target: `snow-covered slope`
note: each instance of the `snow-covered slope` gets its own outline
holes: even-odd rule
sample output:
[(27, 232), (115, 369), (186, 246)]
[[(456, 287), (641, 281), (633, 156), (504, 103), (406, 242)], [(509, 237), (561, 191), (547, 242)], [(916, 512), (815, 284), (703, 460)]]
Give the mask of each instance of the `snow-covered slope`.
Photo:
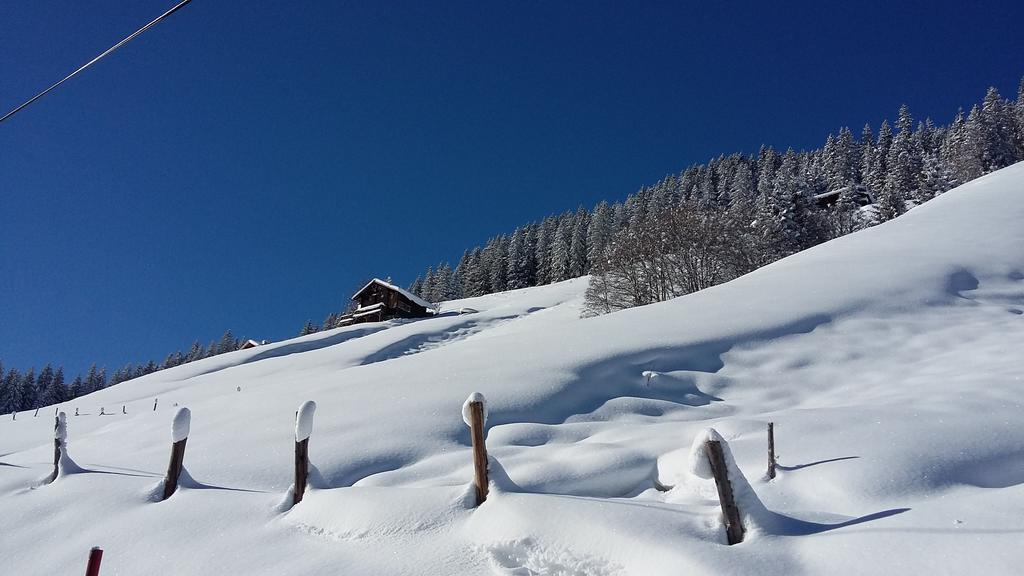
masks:
[[(69, 451), (77, 466), (51, 484), (32, 488), (52, 467), (53, 408), (0, 422), (0, 563), (8, 574), (37, 574), (80, 570), (91, 545), (105, 547), (103, 574), (712, 574), (1015, 573), (1024, 555), (1024, 355), (1024, 163), (958, 188), (894, 221), (787, 258), (735, 281), (673, 301), (586, 320), (578, 319), (586, 279), (450, 303), (445, 308), (472, 307), (480, 312), (410, 322), (349, 327), (207, 359), (116, 386), (67, 404)], [(744, 543), (727, 547), (712, 483), (691, 458), (691, 445), (710, 426), (722, 435), (753, 490), (740, 489), (749, 531)], [(473, 390), (486, 394), (493, 484), (487, 503), (472, 509), (472, 459), (460, 406)], [(295, 412), (306, 399), (318, 403), (310, 441), (311, 487), (300, 504), (289, 510)], [(167, 467), (175, 406), (187, 406), (192, 414), (182, 487), (165, 503), (151, 498)], [(781, 468), (776, 480), (765, 481), (765, 424), (774, 420)]]

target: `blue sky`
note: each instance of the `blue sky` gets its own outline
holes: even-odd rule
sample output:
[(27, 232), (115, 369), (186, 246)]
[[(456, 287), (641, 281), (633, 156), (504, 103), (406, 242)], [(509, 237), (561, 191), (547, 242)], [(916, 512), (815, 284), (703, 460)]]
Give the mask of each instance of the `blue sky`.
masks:
[[(841, 126), (876, 125), (906, 101), (914, 115), (946, 123), (959, 106), (970, 107), (992, 84), (1011, 97), (1024, 70), (1024, 9), (1017, 3), (708, 3), (408, 2), (232, 2), (198, 0), (0, 127), (0, 360), (21, 368), (52, 361), (80, 371), (94, 360), (109, 367), (156, 358), (232, 329), (236, 335), (282, 340), (339, 307), (364, 277), (390, 275), (403, 284), (440, 259), (456, 261), (463, 249), (524, 222), (603, 199), (620, 199), (640, 186), (722, 153), (756, 150), (760, 144), (813, 148)], [(0, 5), (0, 106), (4, 113), (171, 6), (172, 2), (151, 0), (42, 1)]]

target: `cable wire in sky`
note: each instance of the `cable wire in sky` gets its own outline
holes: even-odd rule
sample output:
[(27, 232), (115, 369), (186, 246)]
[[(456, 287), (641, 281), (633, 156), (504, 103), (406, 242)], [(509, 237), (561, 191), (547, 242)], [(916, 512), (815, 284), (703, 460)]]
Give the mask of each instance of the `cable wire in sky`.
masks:
[(170, 9), (119, 42), (97, 56), (68, 75), (9, 112), (0, 118), (0, 124), (76, 75), (111, 53), (118, 49), (188, 4), (192, 0), (183, 0)]

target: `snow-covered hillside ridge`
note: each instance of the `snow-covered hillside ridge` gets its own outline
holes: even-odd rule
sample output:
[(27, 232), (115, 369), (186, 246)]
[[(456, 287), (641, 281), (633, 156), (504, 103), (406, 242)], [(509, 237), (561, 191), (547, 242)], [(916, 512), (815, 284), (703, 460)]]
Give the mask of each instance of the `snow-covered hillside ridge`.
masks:
[[(578, 319), (586, 279), (447, 303), (444, 310), (472, 307), (478, 313), (344, 328), (202, 360), (121, 384), (65, 404), (70, 465), (54, 483), (37, 486), (52, 471), (54, 407), (0, 422), (0, 552), (5, 572), (27, 574), (79, 570), (93, 544), (105, 547), (103, 574), (706, 574), (935, 573), (1014, 573), (1024, 558), (1019, 542), (1024, 530), (1024, 178), (1022, 163), (965, 184), (891, 222), (818, 246), (723, 285), (668, 302), (587, 319)], [(710, 427), (719, 432), (752, 490), (743, 489), (747, 540), (727, 547), (714, 488), (690, 447)], [(472, 508), (472, 460), (461, 405), (476, 390), (486, 395), (492, 488), (484, 505)], [(309, 439), (310, 487), (301, 503), (289, 508), (296, 411), (307, 399), (317, 402)], [(180, 490), (164, 503), (150, 497), (167, 468), (174, 414), (185, 405), (192, 414)], [(775, 480), (765, 481), (765, 424), (775, 422), (780, 471)]]

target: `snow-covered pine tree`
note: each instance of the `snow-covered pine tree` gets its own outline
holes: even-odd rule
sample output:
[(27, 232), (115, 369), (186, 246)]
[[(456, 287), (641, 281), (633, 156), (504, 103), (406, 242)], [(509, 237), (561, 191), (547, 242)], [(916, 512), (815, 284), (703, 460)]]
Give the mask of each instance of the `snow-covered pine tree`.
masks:
[(73, 399), (83, 395), (85, 393), (84, 388), (83, 380), (80, 374), (76, 376), (69, 387), (68, 393), (69, 399)]
[(412, 283), (408, 287), (408, 291), (413, 294), (422, 297), (423, 283), (422, 277), (418, 275)]
[(614, 216), (612, 206), (606, 201), (601, 201), (593, 210), (588, 230), (587, 249), (587, 260), (591, 267), (599, 260), (605, 248), (610, 241), (614, 232)]
[(571, 272), (572, 213), (565, 213), (559, 219), (557, 229), (550, 248), (550, 282), (559, 282), (570, 278)]
[(551, 282), (551, 263), (550, 254), (552, 242), (557, 234), (557, 220), (552, 216), (548, 216), (541, 223), (538, 228), (537, 235), (537, 239), (534, 251), (534, 257), (536, 264), (536, 285), (544, 285)]
[[(44, 370), (45, 372), (48, 367), (50, 373), (46, 376), (45, 381), (42, 385), (37, 382), (41, 397), (40, 402), (40, 406), (47, 406), (61, 403), (66, 400), (66, 388), (64, 382), (64, 377), (63, 368), (58, 368), (55, 372), (48, 363)], [(43, 375), (41, 372), (40, 376), (42, 380)]]
[(882, 193), (887, 177), (887, 161), (893, 138), (892, 130), (887, 121), (883, 120), (879, 130), (879, 135), (874, 150), (874, 163), (867, 178), (867, 185), (870, 191), (877, 197)]
[(1022, 77), (1019, 86), (1017, 100), (1014, 106), (1017, 125), (1018, 159), (1024, 160), (1024, 77)]
[(12, 394), (11, 385), (8, 379), (9, 373), (4, 371), (2, 361), (0, 361), (0, 414), (6, 414), (12, 411), (10, 407)]
[(480, 296), (488, 293), (489, 280), (487, 271), (483, 263), (483, 250), (479, 247), (474, 247), (470, 254), (467, 264), (466, 269), (458, 272), (459, 279), (465, 296)]
[(51, 364), (47, 363), (39, 373), (36, 378), (35, 387), (40, 407), (47, 404), (42, 403), (45, 399), (47, 389), (51, 387), (54, 379), (54, 371)]
[(755, 217), (754, 210), (756, 194), (753, 172), (749, 163), (745, 161), (737, 165), (731, 177), (730, 193), (731, 199), (726, 211), (727, 216), (733, 223), (737, 233), (743, 235), (748, 233), (751, 224)]
[(4, 413), (8, 413), (21, 410), (21, 374), (16, 368), (10, 368), (5, 376), (2, 388), (4, 392), (6, 400), (4, 400), (3, 409)]
[(335, 312), (331, 312), (324, 320), (321, 325), (320, 328), (321, 331), (331, 330), (337, 327), (338, 319), (338, 314)]
[(956, 157), (953, 164), (956, 177), (962, 184), (979, 177), (985, 173), (985, 130), (979, 106), (974, 105), (963, 124), (963, 130), (956, 151)]
[(488, 276), (489, 287), (491, 292), (500, 292), (508, 289), (508, 280), (507, 276), (508, 266), (508, 257), (509, 237), (505, 235), (499, 235), (491, 241), (485, 251), (488, 252), (487, 260), (489, 265)]
[(437, 265), (435, 273), (435, 299), (429, 301), (436, 303), (456, 299), (460, 297), (458, 285), (453, 270), (447, 262), (443, 262)]
[(813, 245), (820, 240), (821, 231), (811, 207), (806, 180), (800, 169), (800, 157), (790, 148), (783, 157), (782, 163), (777, 172), (773, 189), (769, 194), (760, 198), (757, 209), (757, 227), (760, 232), (764, 248), (771, 252), (771, 259), (785, 256)]
[(436, 297), (438, 292), (437, 279), (433, 267), (429, 266), (425, 274), (423, 282), (419, 295), (425, 300), (429, 302), (436, 302), (438, 301)]
[(186, 362), (190, 362), (198, 360), (203, 358), (205, 352), (203, 346), (197, 339), (192, 345), (186, 357)]
[(533, 273), (531, 269), (532, 261), (526, 228), (520, 227), (514, 231), (509, 245), (507, 281), (508, 289), (512, 290), (529, 287)]
[(913, 124), (908, 108), (904, 103), (899, 110), (898, 131), (889, 150), (886, 163), (887, 167), (887, 177), (878, 200), (878, 213), (879, 221), (884, 222), (897, 217), (906, 211), (906, 201), (917, 198), (919, 185), (918, 180), (921, 170), (921, 162), (920, 153), (914, 145), (912, 129)]
[(36, 385), (36, 376), (34, 368), (30, 368), (22, 377), (18, 386), (19, 392), (19, 405), (18, 410), (22, 411), (37, 408), (38, 392)]
[(877, 161), (874, 138), (872, 129), (870, 125), (866, 123), (862, 129), (860, 143), (859, 182), (867, 188), (872, 195), (877, 192), (870, 189), (870, 185), (871, 175)]
[(221, 354), (237, 350), (240, 344), (233, 334), (231, 330), (227, 329), (218, 343), (217, 348), (217, 354)]
[(846, 127), (842, 127), (837, 138), (833, 140), (830, 135), (823, 152), (823, 167), (825, 174), (826, 190), (835, 190), (851, 186), (856, 182), (856, 148), (851, 131)]
[(762, 145), (759, 151), (757, 166), (757, 186), (756, 188), (759, 199), (773, 194), (776, 173), (781, 159), (778, 153), (772, 147)]
[(318, 327), (308, 319), (300, 331), (298, 336), (304, 336), (318, 332)]
[(577, 277), (585, 275), (589, 272), (588, 250), (587, 242), (590, 216), (587, 210), (583, 206), (579, 206), (572, 220), (572, 225), (570, 245), (569, 272), (569, 277)]
[(1001, 97), (996, 87), (990, 87), (987, 92), (982, 105), (980, 118), (981, 122), (983, 147), (982, 161), (985, 172), (990, 172), (1011, 165), (1017, 161), (1017, 144), (1016, 123), (1011, 105)]

